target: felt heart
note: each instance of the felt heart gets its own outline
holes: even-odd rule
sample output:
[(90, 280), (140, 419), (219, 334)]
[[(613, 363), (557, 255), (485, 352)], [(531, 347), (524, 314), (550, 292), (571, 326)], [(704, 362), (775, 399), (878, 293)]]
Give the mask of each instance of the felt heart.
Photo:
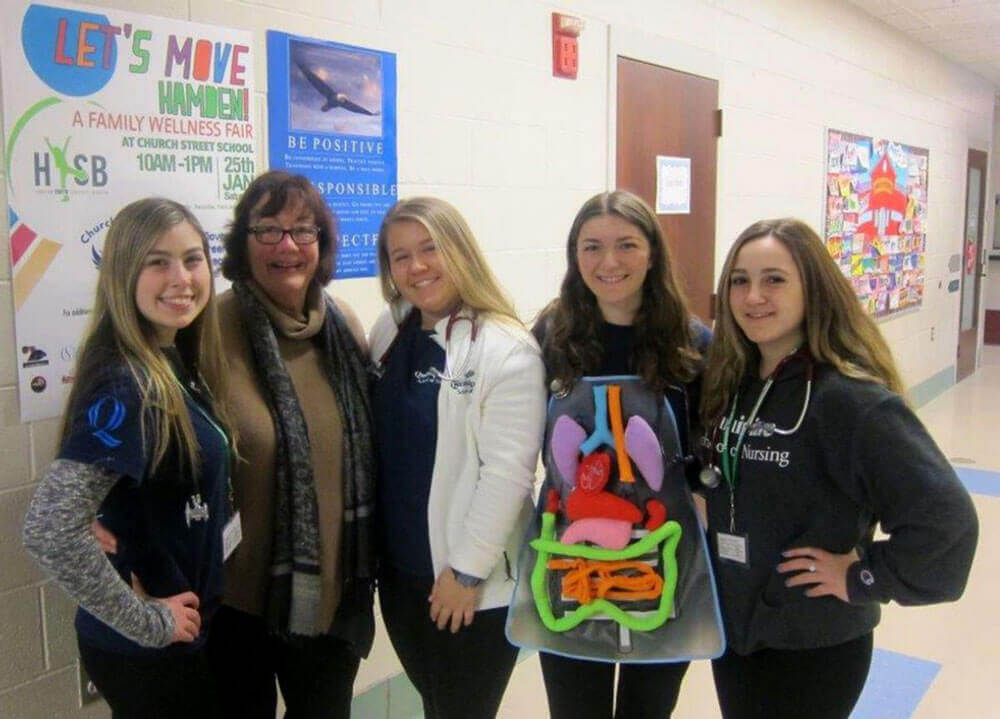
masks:
[(610, 456), (602, 452), (596, 452), (584, 458), (579, 465), (576, 476), (576, 486), (581, 490), (589, 494), (594, 494), (603, 490), (609, 479), (611, 467), (611, 461)]

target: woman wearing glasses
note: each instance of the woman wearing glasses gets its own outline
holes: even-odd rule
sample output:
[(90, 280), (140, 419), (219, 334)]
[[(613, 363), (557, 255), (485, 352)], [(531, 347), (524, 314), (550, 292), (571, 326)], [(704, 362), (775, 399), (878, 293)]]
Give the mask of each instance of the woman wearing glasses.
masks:
[(232, 717), (275, 717), (275, 676), (291, 717), (348, 717), (353, 683), (361, 657), (367, 654), (372, 640), (372, 554), (369, 542), (373, 487), (373, 458), (363, 330), (350, 308), (323, 292), (332, 275), (336, 244), (334, 219), (316, 189), (303, 177), (274, 170), (254, 179), (237, 205), (226, 243), (222, 272), (234, 285), (218, 302), (224, 345), (231, 367), (230, 388), (232, 411), (241, 439), (233, 479), (236, 506), (241, 515), (242, 541), (227, 563), (224, 603), (212, 625), (208, 651), (227, 713)]

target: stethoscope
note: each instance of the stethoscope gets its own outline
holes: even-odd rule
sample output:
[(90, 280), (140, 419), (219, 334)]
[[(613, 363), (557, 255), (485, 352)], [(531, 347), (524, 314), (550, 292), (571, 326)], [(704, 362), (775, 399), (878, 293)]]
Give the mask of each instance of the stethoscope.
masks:
[[(467, 370), (470, 365), (471, 346), (477, 339), (480, 326), (475, 313), (468, 310), (462, 305), (450, 313), (445, 328), (445, 340), (446, 350), (444, 370), (430, 369), (442, 383), (450, 383), (456, 380), (466, 379)], [(387, 359), (394, 349), (408, 323), (420, 322), (420, 310), (414, 306), (397, 328), (397, 333), (377, 363), (376, 372), (381, 375)], [(448, 351), (451, 342), (453, 328), (459, 323), (464, 321), (470, 323), (470, 330), (466, 338), (452, 351)]]
[(768, 377), (738, 434), (733, 455), (729, 450), (732, 429), (739, 401), (739, 392), (734, 396), (731, 409), (724, 426), (721, 452), (717, 451), (718, 427), (713, 430), (711, 441), (711, 453), (718, 456), (718, 464), (711, 462), (699, 472), (699, 480), (706, 488), (713, 489), (719, 486), (721, 479), (725, 478), (731, 490), (731, 499), (735, 492), (740, 452), (748, 429), (753, 425), (764, 402), (781, 370), (790, 362), (796, 359), (801, 359), (806, 362), (806, 390), (801, 411), (794, 426), (786, 429), (771, 425), (770, 428), (774, 433), (785, 436), (792, 435), (800, 429), (809, 408), (814, 371), (814, 362), (808, 348), (803, 345), (782, 359)]

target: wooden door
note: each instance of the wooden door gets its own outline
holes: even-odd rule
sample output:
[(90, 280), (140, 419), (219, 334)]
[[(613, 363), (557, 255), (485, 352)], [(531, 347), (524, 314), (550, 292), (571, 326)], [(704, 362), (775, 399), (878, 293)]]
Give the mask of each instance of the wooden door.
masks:
[(987, 163), (987, 153), (971, 149), (968, 153), (966, 206), (964, 219), (960, 303), (960, 323), (956, 365), (958, 382), (973, 373), (976, 367), (980, 289), (980, 280), (982, 273), (983, 237)]
[(690, 158), (691, 170), (690, 212), (683, 214), (657, 214), (666, 235), (675, 265), (675, 271), (686, 292), (693, 312), (710, 325), (714, 267), (717, 147), (720, 121), (718, 110), (718, 81), (619, 56), (617, 60), (616, 188), (631, 190), (656, 208), (657, 180), (657, 156)]

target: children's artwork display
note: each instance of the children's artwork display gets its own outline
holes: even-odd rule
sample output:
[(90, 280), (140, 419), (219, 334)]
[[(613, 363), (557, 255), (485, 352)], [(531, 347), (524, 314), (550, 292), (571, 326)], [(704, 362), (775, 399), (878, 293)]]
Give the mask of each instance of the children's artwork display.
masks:
[(860, 301), (872, 316), (883, 317), (921, 306), (924, 290), (929, 150), (888, 140), (830, 129), (827, 135), (826, 164), (826, 216), (824, 237), (828, 250), (852, 283)]
[(509, 611), (507, 637), (513, 644), (578, 658), (635, 662), (678, 661), (719, 656), (724, 645), (717, 595), (708, 565), (707, 550), (686, 483), (683, 457), (675, 418), (663, 396), (652, 393), (635, 377), (599, 377), (582, 379), (567, 396), (554, 398), (550, 404), (546, 438), (546, 475), (535, 520), (529, 527), (519, 564), (518, 583)]

